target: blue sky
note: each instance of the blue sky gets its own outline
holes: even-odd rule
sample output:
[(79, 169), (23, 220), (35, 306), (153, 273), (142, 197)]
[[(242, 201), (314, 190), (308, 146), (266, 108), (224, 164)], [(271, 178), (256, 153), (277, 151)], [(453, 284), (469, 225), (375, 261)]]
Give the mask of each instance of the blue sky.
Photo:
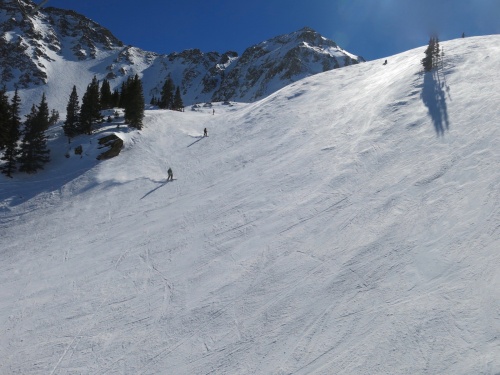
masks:
[(249, 1), (231, 0), (50, 0), (46, 5), (73, 10), (88, 17), (104, 26), (125, 43), (150, 51), (161, 53), (179, 52), (191, 48), (198, 48), (205, 52), (213, 51), (222, 52), (232, 50), (242, 53), (245, 48), (275, 36), (292, 32), (308, 25), (324, 36), (337, 42), (342, 48), (371, 60), (388, 56), (427, 44), (429, 36), (435, 32), (441, 41), (460, 37), (463, 31), (467, 36), (495, 34), (500, 33), (500, 0), (255, 0)]

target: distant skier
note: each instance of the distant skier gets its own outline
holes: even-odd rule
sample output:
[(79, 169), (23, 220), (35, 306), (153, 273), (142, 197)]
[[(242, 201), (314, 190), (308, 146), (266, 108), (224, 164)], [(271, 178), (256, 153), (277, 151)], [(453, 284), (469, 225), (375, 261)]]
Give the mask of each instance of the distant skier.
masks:
[(215, 113), (215, 109), (213, 109), (213, 116)]
[(384, 63), (382, 64), (384, 65), (388, 65), (386, 64), (388, 63), (386, 59)]
[(169, 167), (168, 171), (167, 172), (168, 174), (167, 181), (171, 180), (170, 181), (174, 180), (173, 179), (173, 173), (171, 168)]
[(462, 36), (462, 38), (465, 38), (465, 33), (463, 31)]
[(207, 128), (204, 128), (204, 137), (208, 137), (208, 135)]

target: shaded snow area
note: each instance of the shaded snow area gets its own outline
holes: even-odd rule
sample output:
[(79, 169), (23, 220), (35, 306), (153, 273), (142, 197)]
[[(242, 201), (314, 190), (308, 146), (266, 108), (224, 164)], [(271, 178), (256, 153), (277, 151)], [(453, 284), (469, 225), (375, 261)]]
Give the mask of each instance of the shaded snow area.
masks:
[[(424, 74), (420, 63), (425, 47), (384, 59), (322, 73), (293, 84), (254, 104), (216, 103), (179, 112), (148, 109), (141, 132), (106, 125), (100, 133), (114, 132), (126, 142), (118, 158), (96, 162), (96, 134), (67, 143), (58, 127), (51, 130), (52, 162), (36, 175), (15, 174), (14, 179), (0, 178), (0, 374), (487, 374), (500, 375), (500, 90), (500, 36), (460, 39), (442, 44), (446, 57), (440, 71)], [(85, 147), (82, 156), (63, 157), (77, 142)], [(176, 180), (167, 183), (167, 168), (172, 167)]]

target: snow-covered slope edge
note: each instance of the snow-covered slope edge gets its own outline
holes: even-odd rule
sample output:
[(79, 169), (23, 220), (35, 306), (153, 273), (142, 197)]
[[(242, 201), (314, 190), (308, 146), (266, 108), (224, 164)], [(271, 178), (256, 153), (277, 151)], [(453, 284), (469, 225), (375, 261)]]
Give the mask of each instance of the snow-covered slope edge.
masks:
[[(446, 68), (438, 74), (423, 74), (419, 64), (424, 48), (390, 57), (387, 67), (377, 61), (323, 73), (296, 83), (254, 104), (216, 107), (216, 113), (148, 111), (144, 131), (125, 134), (127, 147), (119, 157), (90, 168), (82, 175), (53, 189), (50, 168), (30, 180), (1, 182), (2, 201), (20, 191), (47, 190), (29, 199), (11, 198), (0, 213), (0, 373), (49, 374), (89, 373), (186, 374), (499, 374), (500, 370), (499, 318), (500, 170), (498, 67), (500, 60), (500, 37), (494, 36), (444, 42)], [(172, 166), (177, 181), (164, 183), (167, 166)], [(204, 126), (209, 129), (209, 138), (200, 138)], [(73, 170), (77, 159), (67, 161)]]

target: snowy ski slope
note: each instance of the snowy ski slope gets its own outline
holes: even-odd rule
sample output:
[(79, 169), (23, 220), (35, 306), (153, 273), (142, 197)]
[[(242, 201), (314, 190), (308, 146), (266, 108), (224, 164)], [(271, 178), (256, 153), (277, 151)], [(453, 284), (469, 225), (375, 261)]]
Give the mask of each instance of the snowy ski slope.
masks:
[[(64, 158), (67, 146), (59, 128), (51, 130), (52, 163), (35, 176), (17, 174), (13, 180), (0, 178), (0, 374), (463, 374), (500, 374), (500, 92), (500, 36), (487, 36), (444, 42), (445, 64), (438, 72), (423, 74), (420, 63), (425, 47), (389, 57), (387, 66), (379, 60), (327, 72), (299, 81), (253, 104), (234, 103), (180, 112), (148, 110), (142, 132), (115, 129), (126, 145), (119, 157), (97, 164), (96, 135), (75, 140), (84, 145), (85, 156)], [(177, 180), (166, 183), (166, 171), (170, 165)], [(210, 137), (201, 137), (206, 126)]]

